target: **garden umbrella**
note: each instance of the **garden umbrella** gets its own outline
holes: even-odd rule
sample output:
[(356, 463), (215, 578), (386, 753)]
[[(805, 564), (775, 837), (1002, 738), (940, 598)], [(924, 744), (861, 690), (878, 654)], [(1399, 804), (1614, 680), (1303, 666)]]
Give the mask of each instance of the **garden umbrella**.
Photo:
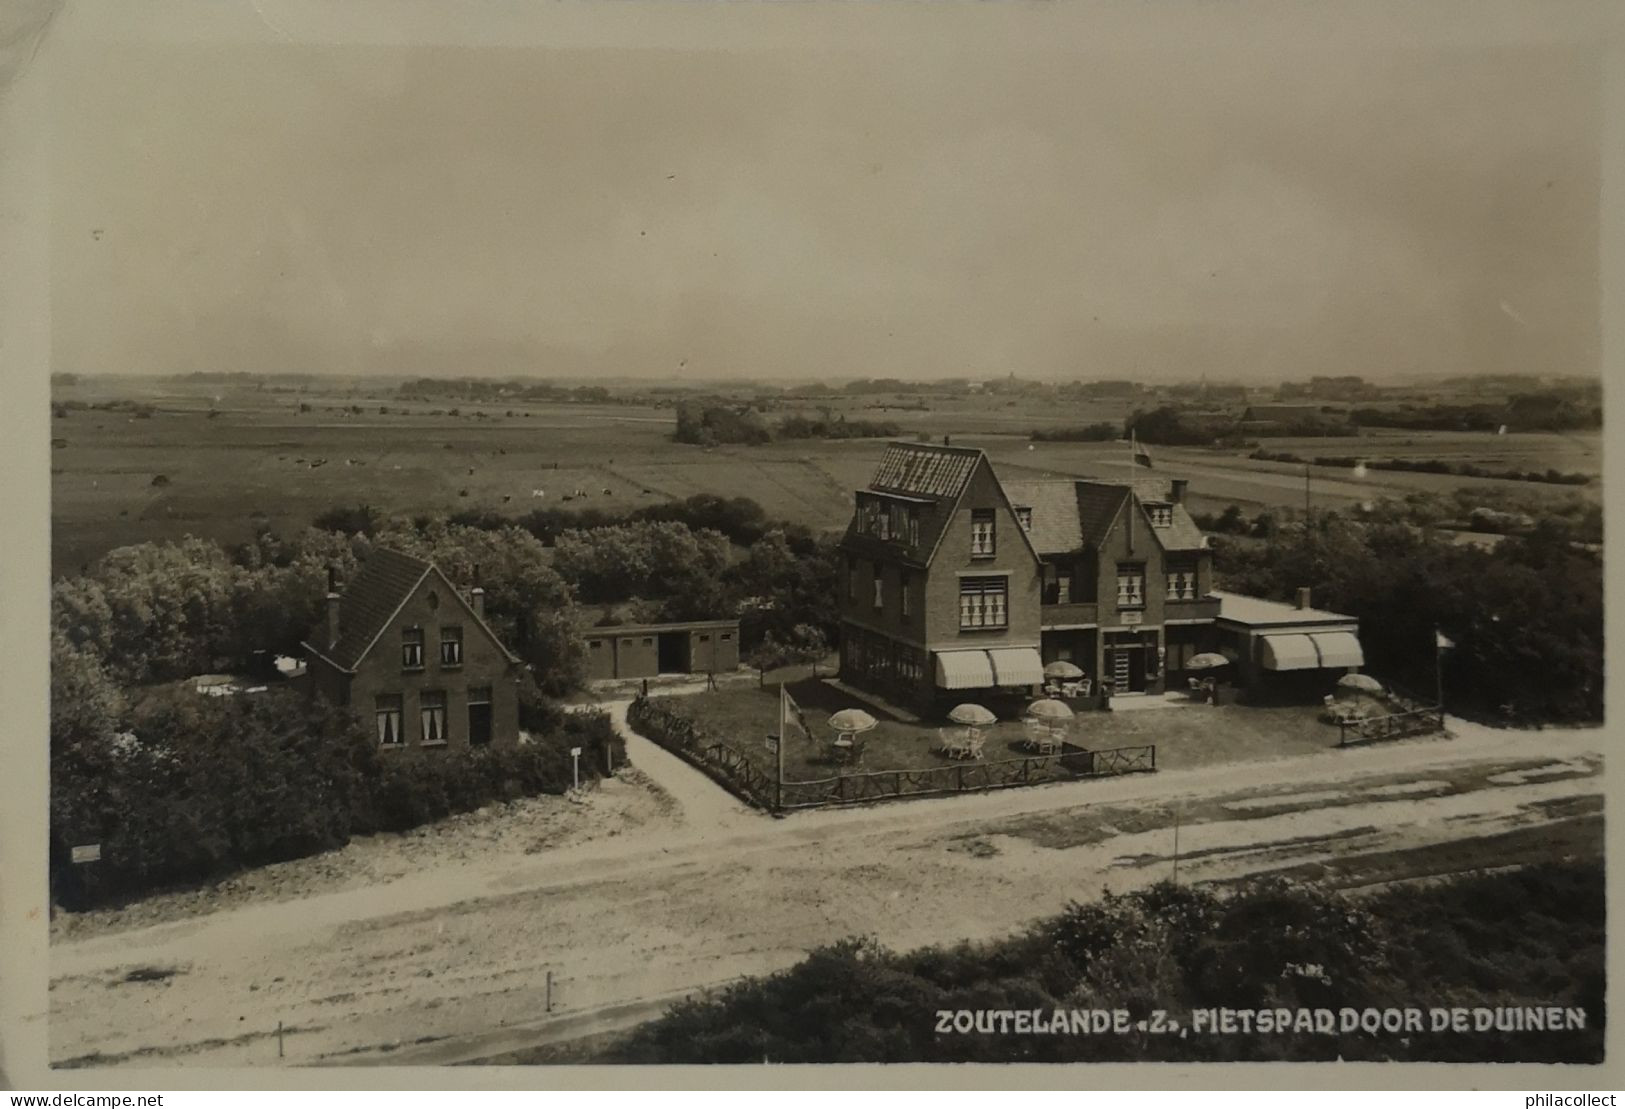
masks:
[(1074, 715), (1072, 709), (1063, 702), (1056, 699), (1046, 698), (1035, 701), (1028, 706), (1026, 712), (1028, 716), (1049, 722), (1058, 722), (1072, 719)]
[(1085, 671), (1070, 661), (1057, 660), (1046, 665), (1043, 670), (1045, 677), (1062, 680), (1070, 680), (1082, 677)]
[(878, 722), (874, 717), (860, 709), (848, 708), (833, 714), (828, 721), (829, 727), (842, 734), (854, 734), (867, 731), (876, 727)]
[(1192, 656), (1185, 661), (1185, 670), (1197, 670), (1216, 669), (1228, 665), (1230, 660), (1223, 655), (1215, 652), (1204, 652)]
[(1355, 691), (1357, 698), (1360, 693), (1380, 694), (1384, 691), (1381, 683), (1368, 675), (1357, 673), (1348, 673), (1337, 681), (1338, 688), (1351, 690)]
[(972, 703), (966, 703), (955, 706), (948, 714), (948, 719), (955, 723), (971, 727), (984, 726), (996, 723), (997, 719), (996, 715), (986, 708), (980, 705)]

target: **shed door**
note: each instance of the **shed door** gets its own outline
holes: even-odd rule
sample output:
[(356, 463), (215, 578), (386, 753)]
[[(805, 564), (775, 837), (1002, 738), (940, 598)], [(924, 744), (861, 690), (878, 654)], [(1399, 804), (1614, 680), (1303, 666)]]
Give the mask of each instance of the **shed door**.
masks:
[(469, 728), (468, 732), (470, 744), (476, 746), (490, 743), (492, 736), (492, 716), (491, 691), (489, 687), (471, 688), (468, 693), (468, 714)]

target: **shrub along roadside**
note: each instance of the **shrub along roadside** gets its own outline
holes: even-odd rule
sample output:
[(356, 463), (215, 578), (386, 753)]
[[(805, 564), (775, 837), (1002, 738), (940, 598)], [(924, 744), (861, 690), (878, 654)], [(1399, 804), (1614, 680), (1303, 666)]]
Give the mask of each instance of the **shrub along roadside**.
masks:
[[(740, 981), (714, 995), (680, 1002), (596, 1061), (675, 1064), (712, 1063), (1402, 1060), (1461, 1062), (1601, 1062), (1605, 1028), (1605, 916), (1602, 865), (1592, 861), (1469, 876), (1426, 887), (1404, 885), (1361, 899), (1271, 877), (1253, 881), (1228, 894), (1167, 883), (1068, 909), (1007, 940), (894, 953), (869, 940), (851, 939), (817, 950), (787, 972)], [(1431, 1029), (1404, 1034), (1236, 1031), (1232, 1034), (1170, 1034), (1144, 1030), (1099, 1034), (938, 1031), (940, 1011), (1036, 1010), (1049, 1022), (1057, 1010), (1126, 1009), (1135, 1023), (1161, 1009), (1188, 1030), (1197, 1009), (1490, 1008), (1524, 1006), (1585, 1010), (1584, 1030), (1448, 1032)]]
[[(584, 747), (580, 769), (584, 782), (602, 775), (608, 746), (617, 742), (606, 716), (600, 713), (560, 714), (553, 729), (514, 749), (483, 748), (464, 752), (380, 751), (366, 728), (350, 714), (323, 703), (308, 704), (291, 689), (240, 697), (205, 697), (181, 686), (149, 693), (128, 716), (128, 730), (117, 734), (65, 715), (63, 728), (52, 727), (51, 868), (54, 897), (68, 909), (130, 900), (164, 887), (202, 883), (243, 867), (291, 859), (343, 846), (352, 835), (402, 830), (494, 802), (566, 791), (572, 784), (571, 746)], [(74, 845), (100, 843), (101, 861), (74, 865), (69, 856)], [(60, 660), (70, 674), (73, 658)]]

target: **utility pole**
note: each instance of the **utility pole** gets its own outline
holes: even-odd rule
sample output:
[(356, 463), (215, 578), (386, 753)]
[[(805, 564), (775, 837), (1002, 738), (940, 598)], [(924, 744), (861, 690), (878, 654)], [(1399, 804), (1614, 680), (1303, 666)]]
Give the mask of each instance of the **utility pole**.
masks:
[(1179, 839), (1182, 805), (1176, 805), (1174, 812), (1174, 849), (1173, 858), (1172, 881), (1177, 885), (1178, 877), (1179, 849)]

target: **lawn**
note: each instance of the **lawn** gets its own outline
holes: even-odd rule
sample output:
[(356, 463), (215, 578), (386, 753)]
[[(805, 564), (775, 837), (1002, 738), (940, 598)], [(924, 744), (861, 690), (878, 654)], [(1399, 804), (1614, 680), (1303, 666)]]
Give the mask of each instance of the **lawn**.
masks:
[[(1139, 711), (1081, 712), (1073, 725), (1070, 744), (1092, 750), (1155, 744), (1157, 768), (1174, 769), (1270, 759), (1324, 750), (1336, 746), (1338, 730), (1317, 720), (1319, 706), (1260, 707), (1191, 705)], [(827, 751), (834, 734), (825, 721), (840, 708), (862, 708), (880, 722), (862, 737), (866, 742), (862, 771), (906, 770), (953, 765), (952, 761), (934, 751), (940, 740), (937, 724), (905, 722), (820, 680), (806, 679), (787, 685), (815, 735), (810, 742), (795, 728), (785, 750), (786, 781), (826, 779), (838, 772)], [(675, 707), (710, 735), (727, 743), (769, 776), (775, 774), (775, 756), (767, 747), (764, 737), (778, 731), (779, 694), (776, 686), (765, 689), (737, 688), (679, 697)], [(1024, 736), (1020, 721), (1002, 721), (984, 731), (986, 760), (1017, 759), (1029, 754), (1016, 745)]]

